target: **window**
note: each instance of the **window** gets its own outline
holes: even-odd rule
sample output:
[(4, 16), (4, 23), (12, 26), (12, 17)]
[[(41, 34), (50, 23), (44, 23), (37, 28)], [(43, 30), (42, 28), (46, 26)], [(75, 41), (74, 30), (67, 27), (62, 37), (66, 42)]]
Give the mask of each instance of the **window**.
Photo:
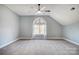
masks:
[(36, 18), (33, 22), (33, 35), (46, 35), (46, 21), (41, 17)]

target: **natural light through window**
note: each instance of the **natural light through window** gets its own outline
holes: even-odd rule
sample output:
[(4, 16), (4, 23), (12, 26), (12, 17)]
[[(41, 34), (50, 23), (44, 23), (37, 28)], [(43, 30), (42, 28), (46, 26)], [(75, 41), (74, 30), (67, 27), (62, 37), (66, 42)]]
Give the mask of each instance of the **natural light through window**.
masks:
[(35, 19), (33, 23), (33, 35), (46, 35), (46, 22), (43, 18), (39, 17)]

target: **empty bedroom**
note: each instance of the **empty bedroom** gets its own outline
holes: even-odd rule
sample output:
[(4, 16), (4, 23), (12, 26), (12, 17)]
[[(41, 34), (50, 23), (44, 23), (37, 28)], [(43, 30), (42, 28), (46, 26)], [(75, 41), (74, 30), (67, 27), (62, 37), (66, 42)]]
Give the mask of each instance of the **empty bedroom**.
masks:
[(0, 55), (79, 55), (79, 4), (0, 4)]

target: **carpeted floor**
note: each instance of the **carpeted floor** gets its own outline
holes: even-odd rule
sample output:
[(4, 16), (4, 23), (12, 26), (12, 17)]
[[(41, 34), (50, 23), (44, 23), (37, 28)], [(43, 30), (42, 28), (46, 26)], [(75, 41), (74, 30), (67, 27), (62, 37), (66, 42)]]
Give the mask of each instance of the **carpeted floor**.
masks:
[(79, 54), (79, 46), (77, 46), (66, 41), (61, 39), (62, 40), (19, 40), (1, 49), (0, 50), (0, 54), (3, 55), (75, 55)]

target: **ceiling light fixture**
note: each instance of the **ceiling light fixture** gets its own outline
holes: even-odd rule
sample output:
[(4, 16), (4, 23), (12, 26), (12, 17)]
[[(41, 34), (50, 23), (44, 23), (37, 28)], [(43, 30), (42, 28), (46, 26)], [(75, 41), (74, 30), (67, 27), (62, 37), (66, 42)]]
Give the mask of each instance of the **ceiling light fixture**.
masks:
[(45, 15), (46, 13), (50, 13), (51, 11), (47, 9), (44, 9), (47, 7), (42, 7), (41, 9), (41, 4), (37, 4), (37, 8), (38, 6), (37, 11), (35, 14), (38, 15)]

